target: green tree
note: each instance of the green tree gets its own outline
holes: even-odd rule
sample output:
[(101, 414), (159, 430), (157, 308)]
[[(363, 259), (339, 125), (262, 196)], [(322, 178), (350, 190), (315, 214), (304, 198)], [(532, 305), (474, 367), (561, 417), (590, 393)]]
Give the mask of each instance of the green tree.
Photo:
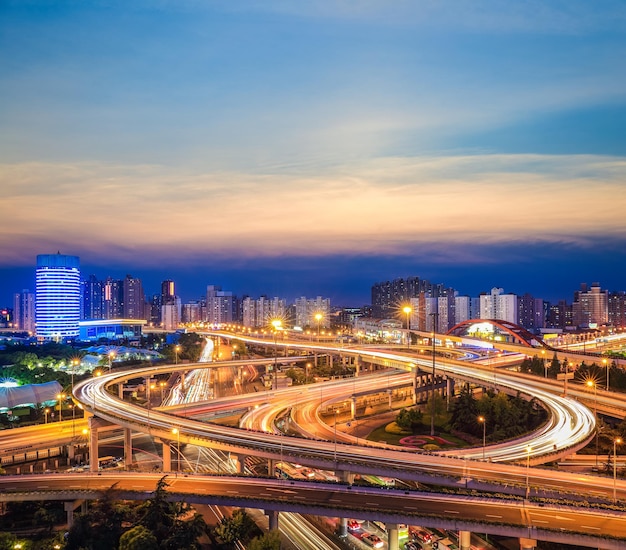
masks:
[(233, 512), (231, 517), (224, 517), (214, 529), (214, 533), (224, 544), (234, 544), (239, 540), (244, 540), (248, 538), (250, 533), (255, 533), (256, 525), (248, 513), (243, 509), (238, 509)]
[(263, 535), (253, 538), (247, 546), (247, 550), (280, 550), (281, 543), (279, 531), (274, 530)]
[(141, 525), (137, 525), (123, 534), (120, 538), (119, 550), (159, 550), (159, 544), (157, 538), (145, 527)]
[(417, 431), (422, 426), (423, 414), (418, 408), (404, 408), (397, 415), (395, 421), (398, 426), (404, 430), (409, 430), (413, 432)]

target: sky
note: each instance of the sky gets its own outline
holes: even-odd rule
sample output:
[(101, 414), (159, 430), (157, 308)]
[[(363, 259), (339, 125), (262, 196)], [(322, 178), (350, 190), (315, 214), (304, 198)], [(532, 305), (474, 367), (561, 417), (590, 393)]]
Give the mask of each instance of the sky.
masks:
[(0, 4), (0, 305), (10, 305), (12, 293), (34, 286), (35, 255), (58, 252), (80, 256), (82, 275), (142, 277), (147, 293), (158, 293), (160, 280), (174, 279), (183, 300), (198, 299), (210, 283), (244, 296), (328, 296), (335, 305), (369, 304), (372, 283), (416, 275), (475, 296), (496, 287), (519, 294), (528, 292), (548, 300), (571, 299), (581, 282), (597, 282), (610, 290), (626, 290), (626, 5), (623, 1), (395, 0), (239, 0), (235, 2), (204, 0), (3, 0)]

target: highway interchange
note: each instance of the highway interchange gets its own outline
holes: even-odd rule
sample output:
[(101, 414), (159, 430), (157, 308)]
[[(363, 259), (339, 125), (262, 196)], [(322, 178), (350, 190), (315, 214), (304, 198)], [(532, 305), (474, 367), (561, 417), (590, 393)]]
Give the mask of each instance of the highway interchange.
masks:
[[(107, 389), (119, 382), (175, 370), (174, 366), (144, 369), (131, 372), (115, 372), (88, 381), (75, 388), (75, 395), (85, 409), (115, 424), (167, 440), (172, 440), (172, 429), (176, 427), (181, 442), (275, 460), (289, 460), (333, 471), (390, 476), (444, 486), (472, 488), (522, 496), (530, 488), (530, 496), (585, 495), (610, 500), (614, 489), (619, 499), (626, 498), (626, 483), (603, 477), (571, 474), (528, 466), (550, 459), (555, 453), (574, 450), (586, 444), (593, 435), (595, 424), (593, 413), (576, 399), (560, 397), (552, 384), (535, 378), (527, 379), (508, 373), (477, 369), (457, 361), (437, 359), (437, 369), (454, 378), (537, 396), (551, 412), (551, 421), (539, 431), (519, 441), (485, 448), (487, 461), (482, 461), (482, 448), (447, 453), (443, 456), (351, 441), (314, 441), (261, 431), (273, 431), (273, 420), (285, 410), (308, 410), (318, 420), (321, 406), (339, 402), (358, 392), (373, 391), (410, 384), (416, 368), (431, 369), (428, 360), (389, 353), (384, 358), (380, 351), (293, 343), (281, 345), (313, 347), (319, 352), (367, 355), (405, 367), (406, 373), (369, 375), (351, 379), (221, 399), (187, 406), (169, 407), (167, 411), (146, 409), (118, 399)], [(621, 511), (596, 513), (584, 508), (564, 509), (556, 513), (543, 506), (539, 512), (529, 510), (535, 505), (522, 498), (509, 505), (481, 503), (489, 509), (476, 518), (461, 504), (457, 512), (463, 521), (479, 521), (494, 524), (505, 523), (543, 532), (541, 538), (550, 538), (554, 531), (578, 532), (582, 535), (606, 534), (626, 539)], [(317, 498), (305, 493), (314, 489), (300, 482), (281, 494), (281, 480), (262, 480), (265, 490), (258, 490), (257, 481), (247, 485), (256, 499), (264, 500), (264, 509), (285, 509), (281, 500), (289, 500), (289, 509), (298, 508), (298, 500), (304, 500), (311, 508), (317, 502), (328, 508), (333, 500), (338, 500), (336, 509), (355, 507), (366, 517), (363, 498), (350, 502), (350, 495), (357, 494), (356, 487), (315, 487), (321, 494)], [(389, 517), (423, 512), (411, 501), (430, 502), (433, 513), (451, 517), (451, 499), (457, 507), (460, 497), (440, 497), (433, 494), (397, 494), (386, 491), (383, 506), (379, 500), (370, 503), (381, 512), (388, 507)], [(248, 411), (249, 429), (228, 428), (186, 417), (211, 415), (224, 410)], [(111, 479), (100, 476), (84, 482), (75, 477), (76, 490), (99, 490)], [(216, 498), (225, 496), (217, 487), (225, 488), (226, 479), (213, 480), (203, 477), (203, 488)], [(57, 476), (46, 476), (46, 480), (30, 481), (42, 489), (52, 490)], [(141, 492), (142, 488), (135, 486), (122, 474), (116, 474), (118, 486)], [(7, 479), (2, 484), (5, 495), (20, 490)], [(442, 498), (448, 511), (437, 511), (434, 502)], [(152, 482), (133, 473), (137, 485)], [(432, 518), (421, 523), (444, 527)], [(183, 480), (176, 478), (176, 490), (182, 490)], [(185, 370), (208, 366), (201, 365), (185, 365)], [(508, 516), (510, 510), (516, 510), (517, 519)], [(27, 476), (22, 476), (21, 483), (28, 484)], [(261, 405), (265, 405), (260, 413), (253, 413)], [(584, 514), (592, 519), (580, 521)], [(229, 366), (237, 366), (237, 362), (229, 361)], [(225, 335), (239, 339), (241, 335)], [(43, 487), (49, 480), (54, 484)]]

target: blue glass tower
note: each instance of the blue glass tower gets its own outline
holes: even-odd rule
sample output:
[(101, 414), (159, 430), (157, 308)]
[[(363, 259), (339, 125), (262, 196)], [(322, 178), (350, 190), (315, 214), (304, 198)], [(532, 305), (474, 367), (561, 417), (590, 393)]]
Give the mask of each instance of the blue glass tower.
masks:
[(36, 301), (35, 305), (36, 323), (36, 334), (38, 338), (45, 340), (63, 340), (77, 337), (79, 333), (80, 305), (80, 280), (79, 257), (58, 254), (54, 255), (37, 255), (36, 284)]

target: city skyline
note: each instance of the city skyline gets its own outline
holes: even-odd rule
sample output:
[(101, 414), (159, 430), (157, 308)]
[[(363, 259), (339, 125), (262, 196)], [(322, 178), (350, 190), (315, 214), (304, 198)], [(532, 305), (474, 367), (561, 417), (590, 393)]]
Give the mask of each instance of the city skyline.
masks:
[(164, 279), (175, 279), (185, 301), (200, 296), (211, 283), (240, 294), (280, 296), (324, 295), (339, 305), (369, 304), (371, 286), (378, 281), (417, 275), (474, 296), (498, 286), (518, 295), (527, 292), (550, 301), (569, 300), (584, 281), (613, 291), (626, 289), (625, 164), (626, 76), (620, 69), (625, 49), (626, 10), (620, 2), (525, 3), (487, 2), (478, 6), (463, 3), (313, 2), (301, 6), (278, 1), (237, 3), (236, 7), (210, 2), (6, 2), (0, 9), (0, 104), (0, 184), (4, 193), (0, 208), (0, 305), (10, 305), (12, 294), (34, 286), (34, 257), (57, 252), (80, 256), (82, 275), (142, 277), (149, 293)]

